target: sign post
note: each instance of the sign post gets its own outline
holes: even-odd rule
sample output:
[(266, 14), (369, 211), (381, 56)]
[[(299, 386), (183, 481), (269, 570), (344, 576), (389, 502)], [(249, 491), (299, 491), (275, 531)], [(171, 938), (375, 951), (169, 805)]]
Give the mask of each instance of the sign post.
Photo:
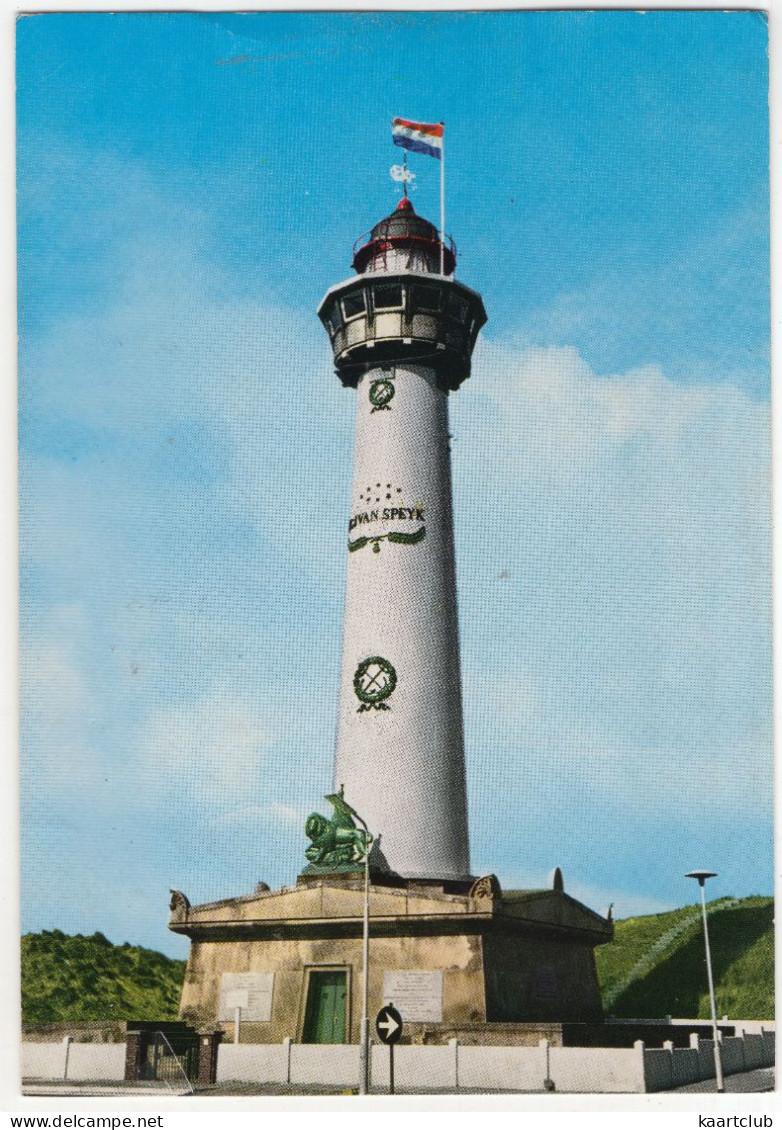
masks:
[(394, 1046), (402, 1036), (403, 1024), (401, 1015), (390, 1002), (381, 1009), (376, 1018), (376, 1031), (381, 1041), (389, 1047), (389, 1093), (394, 1095)]

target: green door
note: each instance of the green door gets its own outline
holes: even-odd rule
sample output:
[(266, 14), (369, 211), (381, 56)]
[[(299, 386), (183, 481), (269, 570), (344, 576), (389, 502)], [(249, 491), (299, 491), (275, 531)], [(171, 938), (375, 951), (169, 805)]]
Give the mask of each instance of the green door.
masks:
[(346, 1030), (347, 975), (345, 971), (314, 971), (310, 973), (303, 1038), (303, 1043), (332, 1044), (341, 1044), (345, 1042)]

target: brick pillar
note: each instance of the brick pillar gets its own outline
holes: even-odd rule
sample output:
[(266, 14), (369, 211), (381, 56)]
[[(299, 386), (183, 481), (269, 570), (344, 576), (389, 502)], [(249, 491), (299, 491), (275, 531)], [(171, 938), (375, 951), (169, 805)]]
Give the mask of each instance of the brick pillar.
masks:
[(147, 1034), (137, 1031), (128, 1031), (126, 1035), (126, 1051), (124, 1080), (130, 1082), (137, 1081), (143, 1078), (143, 1068), (146, 1058), (148, 1039)]
[(200, 1086), (210, 1086), (216, 1083), (218, 1048), (224, 1034), (222, 1030), (199, 1032), (198, 1082)]

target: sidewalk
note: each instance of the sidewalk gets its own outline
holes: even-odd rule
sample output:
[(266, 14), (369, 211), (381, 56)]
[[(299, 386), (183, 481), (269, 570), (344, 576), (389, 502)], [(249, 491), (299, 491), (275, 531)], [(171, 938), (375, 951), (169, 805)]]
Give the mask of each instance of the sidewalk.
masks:
[(112, 1083), (102, 1083), (34, 1082), (23, 1081), (21, 1092), (23, 1096), (76, 1097), (168, 1097), (192, 1094), (184, 1084), (180, 1086), (170, 1086), (163, 1083), (150, 1083), (142, 1082), (131, 1085), (122, 1082)]

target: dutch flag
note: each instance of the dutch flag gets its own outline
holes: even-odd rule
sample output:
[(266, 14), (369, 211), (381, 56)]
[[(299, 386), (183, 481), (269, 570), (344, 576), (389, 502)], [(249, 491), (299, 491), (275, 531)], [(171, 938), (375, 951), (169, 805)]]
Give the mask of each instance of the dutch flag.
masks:
[(394, 144), (409, 150), (426, 154), (442, 160), (443, 140), (443, 123), (429, 124), (415, 122), (400, 118), (393, 118), (392, 123), (392, 137)]

